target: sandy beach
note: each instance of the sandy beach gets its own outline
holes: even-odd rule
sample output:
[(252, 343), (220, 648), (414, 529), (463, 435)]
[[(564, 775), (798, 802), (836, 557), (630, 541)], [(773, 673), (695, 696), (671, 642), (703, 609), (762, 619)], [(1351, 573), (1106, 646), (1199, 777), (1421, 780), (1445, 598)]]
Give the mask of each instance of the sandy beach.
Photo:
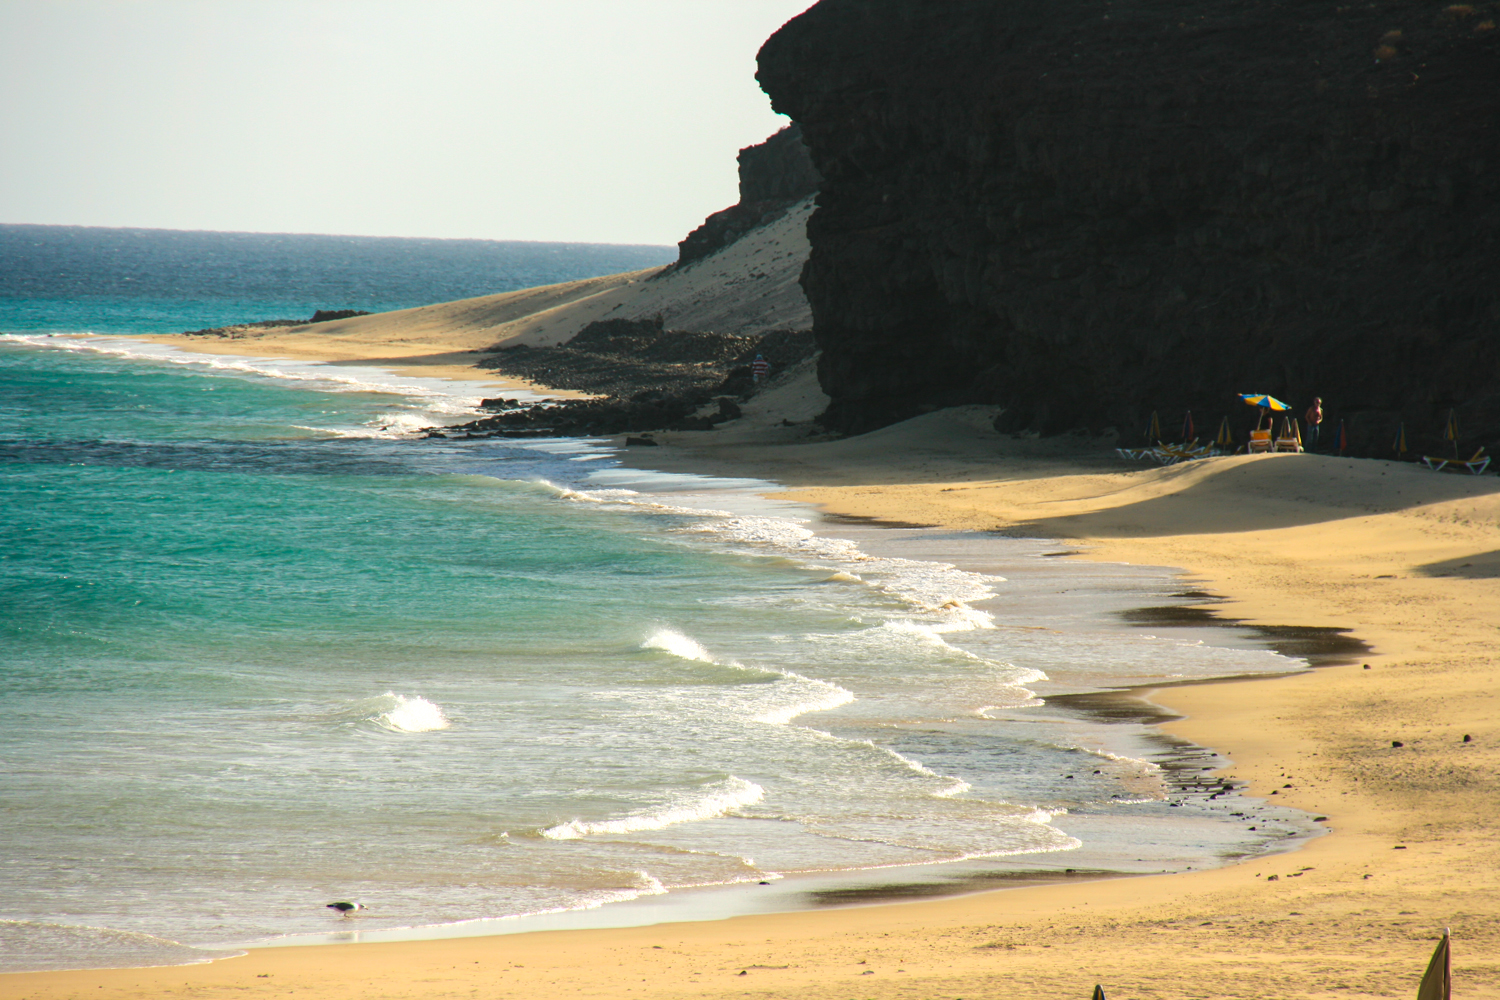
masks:
[(933, 901), (618, 930), (592, 930), (408, 943), (267, 949), (205, 966), (17, 975), (0, 980), (6, 997), (233, 996), (336, 990), (380, 997), (511, 996), (750, 996), (973, 997), (1086, 995), (1096, 981), (1124, 996), (1410, 996), (1442, 927), (1454, 929), (1456, 989), (1470, 996), (1500, 995), (1494, 776), (1500, 760), (1492, 653), (1497, 616), (1495, 530), (1500, 514), (1496, 479), (1436, 475), (1406, 464), (1309, 456), (1227, 458), (1164, 469), (1129, 468), (1084, 442), (1006, 440), (983, 427), (982, 413), (949, 410), (847, 441), (759, 446), (751, 433), (655, 449), (646, 465), (773, 476), (793, 487), (787, 495), (841, 514), (1064, 539), (1085, 558), (1180, 566), (1191, 585), (1223, 596), (1208, 607), (1248, 623), (1342, 627), (1372, 646), (1365, 661), (1284, 678), (1160, 689), (1153, 701), (1185, 716), (1166, 730), (1228, 754), (1250, 791), (1325, 817), (1330, 833), (1295, 852), (1207, 872), (1017, 889)]
[[(1465, 996), (1500, 996), (1500, 926), (1493, 900), (1500, 887), (1495, 815), (1500, 749), (1493, 656), (1500, 595), (1500, 479), (1436, 474), (1405, 463), (1300, 455), (1221, 458), (1161, 469), (1124, 463), (1102, 442), (1078, 438), (1024, 439), (998, 435), (984, 407), (947, 409), (852, 439), (825, 440), (779, 420), (815, 413), (819, 394), (804, 371), (774, 385), (737, 420), (712, 433), (659, 434), (662, 447), (629, 451), (632, 465), (766, 478), (787, 485), (785, 496), (840, 515), (1061, 540), (1078, 558), (1177, 567), (1187, 588), (1215, 595), (1202, 606), (1224, 617), (1261, 625), (1342, 628), (1371, 648), (1360, 661), (1281, 678), (1161, 688), (1146, 695), (1182, 717), (1163, 728), (1233, 759), (1225, 775), (1249, 784), (1248, 792), (1322, 816), (1329, 834), (1289, 853), (1210, 871), (1020, 888), (926, 901), (622, 929), (561, 931), (480, 938), (266, 949), (201, 966), (0, 976), (1, 997), (216, 997), (337, 993), (381, 997), (1028, 997), (1087, 996), (1097, 981), (1113, 996), (1200, 997), (1411, 996), (1442, 928), (1453, 928), (1455, 989)], [(373, 336), (356, 350), (305, 342), (306, 358), (390, 365), (394, 345)]]

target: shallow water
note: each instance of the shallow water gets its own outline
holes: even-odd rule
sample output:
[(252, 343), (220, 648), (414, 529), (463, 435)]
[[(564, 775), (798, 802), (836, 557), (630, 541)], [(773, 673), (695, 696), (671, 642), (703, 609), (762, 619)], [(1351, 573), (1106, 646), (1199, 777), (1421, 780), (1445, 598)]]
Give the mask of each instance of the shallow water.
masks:
[[(1190, 791), (1182, 774), (1218, 761), (1162, 742), (1144, 724), (1108, 722), (1047, 696), (1126, 683), (1298, 669), (1301, 662), (1206, 635), (1152, 634), (1121, 621), (1119, 611), (1170, 601), (1177, 584), (1168, 571), (1063, 564), (1034, 543), (928, 531), (882, 531), (814, 522), (809, 511), (759, 497), (769, 485), (624, 470), (600, 442), (414, 441), (410, 429), (471, 414), (472, 388), (351, 369), (187, 355), (120, 337), (70, 338), (23, 330), (0, 341), (0, 705), (0, 959), (8, 970), (185, 962), (252, 943), (357, 929), (411, 936), (411, 928), (556, 912), (629, 922), (663, 912), (629, 900), (709, 900), (691, 915), (825, 903), (831, 893), (982, 878), (1019, 867), (1154, 871), (1212, 864), (1309, 830), (1295, 814), (1264, 809), (1248, 824), (1226, 801)], [(347, 920), (323, 905), (338, 899), (368, 906)]]

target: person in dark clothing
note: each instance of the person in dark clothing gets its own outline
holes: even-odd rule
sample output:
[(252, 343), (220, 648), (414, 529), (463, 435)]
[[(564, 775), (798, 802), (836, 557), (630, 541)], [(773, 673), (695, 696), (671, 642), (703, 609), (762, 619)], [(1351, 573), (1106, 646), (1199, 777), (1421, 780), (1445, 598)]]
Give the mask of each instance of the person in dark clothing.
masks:
[(1315, 398), (1305, 413), (1305, 422), (1307, 426), (1307, 434), (1306, 449), (1311, 452), (1318, 446), (1321, 425), (1324, 417), (1321, 398)]

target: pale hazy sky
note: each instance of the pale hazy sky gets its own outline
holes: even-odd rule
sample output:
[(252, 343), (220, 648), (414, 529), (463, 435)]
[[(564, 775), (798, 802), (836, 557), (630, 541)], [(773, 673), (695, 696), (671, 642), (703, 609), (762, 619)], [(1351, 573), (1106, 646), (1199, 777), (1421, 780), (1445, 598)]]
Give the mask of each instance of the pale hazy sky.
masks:
[(785, 125), (754, 81), (755, 55), (763, 41), (811, 0), (0, 0), (0, 222), (286, 232), (632, 243), (675, 243), (707, 215), (737, 200), (735, 152)]

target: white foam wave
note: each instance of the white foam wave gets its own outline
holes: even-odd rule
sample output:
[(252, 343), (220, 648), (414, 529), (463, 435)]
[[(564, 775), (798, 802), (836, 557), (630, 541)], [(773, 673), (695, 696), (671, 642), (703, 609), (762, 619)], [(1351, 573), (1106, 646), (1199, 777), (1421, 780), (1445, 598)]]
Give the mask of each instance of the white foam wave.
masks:
[(545, 479), (536, 479), (536, 483), (554, 492), (559, 498), (577, 502), (611, 506), (623, 512), (634, 511), (699, 517), (704, 516), (732, 517), (730, 511), (685, 507), (649, 499), (638, 491), (627, 489), (610, 489), (582, 490), (560, 486)]
[(850, 540), (820, 536), (790, 519), (706, 512), (716, 516), (674, 529), (679, 534), (707, 536), (738, 551), (777, 552), (811, 567), (829, 570), (839, 582), (859, 582), (898, 600), (935, 619), (929, 626), (942, 632), (994, 627), (992, 614), (970, 607), (971, 602), (995, 597), (993, 586), (1004, 578), (961, 570), (949, 564), (869, 555)]
[(432, 413), (395, 412), (383, 414), (357, 427), (324, 427), (308, 425), (291, 425), (298, 429), (312, 431), (343, 439), (376, 439), (395, 440), (408, 438), (433, 425)]
[(760, 802), (766, 794), (760, 785), (731, 775), (724, 780), (690, 795), (683, 796), (661, 808), (638, 812), (613, 820), (590, 822), (575, 819), (541, 831), (541, 836), (554, 840), (570, 840), (593, 835), (624, 834), (661, 829), (673, 825), (722, 817), (739, 808)]
[(388, 691), (384, 695), (372, 700), (375, 704), (373, 713), (366, 716), (367, 720), (393, 731), (407, 733), (420, 733), (436, 731), (449, 728), (450, 723), (440, 706), (420, 696), (407, 696)]
[[(973, 668), (965, 673), (975, 679), (984, 678), (986, 682), (982, 688), (969, 684), (965, 689), (986, 700), (1011, 695), (1004, 704), (985, 704), (981, 707), (972, 707), (973, 703), (953, 706), (958, 712), (986, 717), (983, 713), (990, 709), (1011, 708), (1040, 703), (1025, 685), (1048, 679), (1045, 672), (987, 658), (949, 643), (945, 637), (947, 630), (922, 622), (909, 619), (894, 619), (860, 633), (834, 637), (835, 641), (846, 642), (855, 641), (874, 648), (874, 654), (882, 658), (903, 653), (900, 647), (916, 648), (904, 658), (911, 660), (920, 660), (922, 647), (927, 647), (952, 660), (967, 661)], [(930, 687), (927, 693), (940, 695), (953, 690), (950, 685), (941, 689)]]
[(701, 644), (691, 637), (671, 628), (657, 628), (641, 644), (641, 648), (659, 650), (688, 661), (708, 663), (736, 668), (768, 677), (780, 676), (780, 680), (773, 684), (764, 686), (755, 695), (761, 704), (752, 709), (751, 721), (774, 725), (788, 725), (799, 716), (813, 712), (833, 709), (857, 700), (853, 693), (837, 685), (782, 669), (747, 667), (737, 662), (717, 659)]
[(888, 755), (922, 777), (946, 782), (945, 786), (930, 793), (935, 798), (952, 798), (964, 794), (973, 787), (970, 783), (954, 776), (940, 774), (916, 760), (906, 756), (888, 747), (882, 746), (871, 741), (859, 741)]
[(663, 651), (686, 660), (710, 663), (719, 662), (699, 643), (690, 637), (671, 629), (662, 628), (655, 631), (641, 643), (641, 649), (654, 649)]
[[(437, 378), (404, 376), (384, 369), (262, 357), (199, 353), (130, 336), (17, 334), (0, 334), (0, 339), (40, 347), (189, 366), (212, 371), (306, 383), (311, 388), (329, 392), (385, 393), (409, 397), (427, 412), (427, 418), (408, 414), (414, 425), (411, 430), (432, 425), (437, 417), (472, 416), (481, 399), (473, 382)], [(345, 436), (401, 436), (377, 431), (362, 433), (348, 429), (308, 428), (329, 431)], [(508, 394), (540, 399), (545, 397), (519, 390), (507, 390)]]
[(1129, 764), (1149, 772), (1159, 772), (1163, 770), (1161, 766), (1148, 760), (1115, 754), (1111, 752), (1097, 749), (1081, 747), (1070, 747), (1066, 749), (1076, 749), (1111, 761)]
[(994, 627), (993, 615), (970, 606), (972, 602), (994, 597), (993, 584), (1005, 581), (1000, 577), (961, 570), (949, 564), (869, 555), (850, 540), (820, 536), (790, 518), (737, 514), (731, 511), (662, 503), (630, 489), (576, 490), (538, 481), (560, 498), (630, 510), (694, 517), (694, 521), (668, 529), (679, 536), (701, 536), (737, 554), (779, 554), (803, 565), (828, 571), (830, 582), (861, 583), (902, 602), (933, 619), (930, 626), (942, 632)]
[(796, 717), (814, 712), (831, 710), (855, 701), (856, 697), (853, 693), (835, 684), (807, 677), (788, 671), (779, 671), (789, 681), (794, 682), (789, 692), (792, 696), (787, 702), (753, 716), (753, 721), (773, 725), (789, 725)]

